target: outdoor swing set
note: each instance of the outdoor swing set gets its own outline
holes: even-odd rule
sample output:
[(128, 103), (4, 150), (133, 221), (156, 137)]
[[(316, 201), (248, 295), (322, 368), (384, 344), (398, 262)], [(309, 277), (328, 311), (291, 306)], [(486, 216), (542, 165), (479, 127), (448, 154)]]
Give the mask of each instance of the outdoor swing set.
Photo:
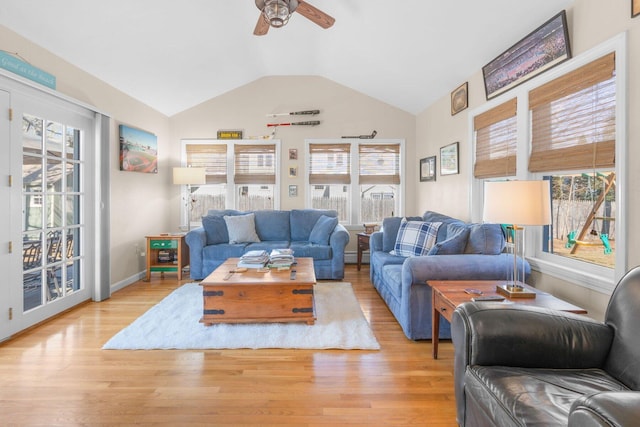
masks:
[[(608, 238), (608, 234), (598, 232), (595, 228), (595, 221), (599, 220), (606, 221), (615, 221), (614, 217), (598, 217), (597, 213), (602, 204), (605, 200), (606, 196), (615, 183), (615, 172), (611, 172), (608, 176), (597, 172), (597, 177), (603, 181), (604, 189), (593, 205), (590, 213), (587, 217), (584, 225), (578, 234), (574, 229), (567, 236), (566, 248), (571, 248), (570, 254), (574, 254), (580, 246), (598, 246), (602, 245), (604, 248), (604, 254), (608, 255), (612, 253), (612, 249)], [(599, 236), (600, 241), (594, 240), (584, 240), (588, 233), (593, 236)]]

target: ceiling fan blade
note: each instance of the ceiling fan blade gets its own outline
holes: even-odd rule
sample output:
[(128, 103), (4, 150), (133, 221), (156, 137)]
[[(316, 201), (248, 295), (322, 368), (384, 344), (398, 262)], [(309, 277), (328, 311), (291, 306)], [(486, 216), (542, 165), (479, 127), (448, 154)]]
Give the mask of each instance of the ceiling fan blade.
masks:
[(299, 13), (308, 19), (320, 26), (326, 29), (330, 27), (334, 24), (335, 20), (334, 18), (306, 2), (301, 0), (299, 0), (299, 4), (295, 11)]
[(261, 36), (266, 35), (268, 31), (270, 26), (269, 24), (264, 18), (261, 13), (256, 24), (253, 34), (257, 36)]

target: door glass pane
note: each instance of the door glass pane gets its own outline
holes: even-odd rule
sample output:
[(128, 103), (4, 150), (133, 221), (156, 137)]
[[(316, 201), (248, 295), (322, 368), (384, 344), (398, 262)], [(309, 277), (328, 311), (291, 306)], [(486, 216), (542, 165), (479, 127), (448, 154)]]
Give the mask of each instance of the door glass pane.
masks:
[(23, 118), (23, 152), (28, 153), (42, 155), (42, 132), (43, 120), (34, 116), (24, 115)]
[(63, 196), (59, 194), (53, 195), (47, 195), (47, 227), (52, 228), (63, 227)]
[(66, 136), (65, 140), (66, 146), (66, 156), (67, 160), (78, 160), (79, 156), (77, 151), (79, 138), (80, 138), (80, 131), (71, 127), (66, 127), (66, 133), (65, 131)]
[(58, 158), (62, 157), (63, 141), (63, 127), (61, 124), (53, 122), (46, 122), (46, 145), (47, 155), (50, 156), (58, 157)]

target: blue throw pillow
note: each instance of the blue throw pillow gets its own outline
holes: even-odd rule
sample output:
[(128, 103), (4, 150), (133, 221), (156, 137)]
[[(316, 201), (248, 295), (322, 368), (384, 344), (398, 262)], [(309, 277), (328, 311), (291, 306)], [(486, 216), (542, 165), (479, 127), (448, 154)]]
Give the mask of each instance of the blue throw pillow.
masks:
[(206, 245), (212, 245), (222, 243), (227, 243), (229, 239), (226, 222), (222, 216), (212, 215), (202, 216), (202, 225), (205, 231), (206, 237)]
[(437, 243), (429, 250), (428, 255), (440, 255), (463, 254), (466, 246), (470, 231), (470, 230), (465, 224), (449, 224), (447, 228), (446, 240)]
[(395, 246), (392, 254), (405, 257), (426, 255), (435, 243), (438, 230), (442, 223), (438, 222), (408, 221), (403, 219), (400, 226), (397, 237)]
[(321, 215), (316, 222), (309, 236), (309, 242), (320, 245), (328, 245), (330, 236), (334, 229), (338, 223), (338, 217), (330, 217), (325, 215)]

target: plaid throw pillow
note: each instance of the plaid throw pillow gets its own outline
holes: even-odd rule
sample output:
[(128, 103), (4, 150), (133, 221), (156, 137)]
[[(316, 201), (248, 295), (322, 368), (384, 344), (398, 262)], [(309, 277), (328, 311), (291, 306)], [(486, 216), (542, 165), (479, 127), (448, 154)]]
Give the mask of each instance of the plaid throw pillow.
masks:
[(394, 247), (393, 254), (406, 257), (426, 255), (435, 244), (438, 230), (442, 223), (438, 222), (407, 221), (403, 219), (400, 226)]

